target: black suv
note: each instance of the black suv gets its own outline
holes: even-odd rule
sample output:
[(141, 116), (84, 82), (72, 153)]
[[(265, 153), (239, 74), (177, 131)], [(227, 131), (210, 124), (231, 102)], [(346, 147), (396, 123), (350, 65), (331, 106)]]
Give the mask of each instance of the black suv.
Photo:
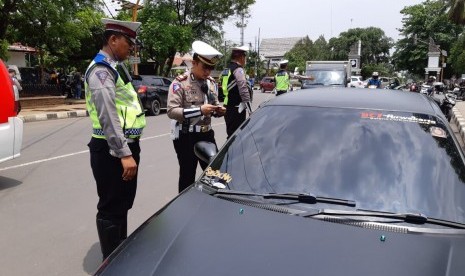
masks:
[(159, 114), (161, 109), (167, 109), (167, 100), (168, 90), (170, 85), (172, 81), (169, 79), (164, 77), (152, 75), (137, 75), (132, 77), (133, 79), (132, 83), (134, 87), (137, 92), (142, 104), (143, 108), (148, 111), (148, 113), (155, 116)]

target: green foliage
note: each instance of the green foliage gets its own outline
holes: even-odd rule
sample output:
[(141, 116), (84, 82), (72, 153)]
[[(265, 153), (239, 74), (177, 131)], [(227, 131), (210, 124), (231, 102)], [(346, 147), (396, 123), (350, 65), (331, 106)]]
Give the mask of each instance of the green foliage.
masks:
[(453, 71), (456, 75), (460, 75), (465, 73), (465, 34), (463, 33), (462, 33), (452, 47), (450, 54), (448, 58), (451, 64)]
[[(435, 43), (440, 46), (442, 50), (450, 51), (452, 45), (457, 39), (458, 35), (463, 31), (463, 27), (457, 25), (449, 20), (446, 11), (447, 7), (443, 0), (428, 0), (420, 4), (406, 7), (401, 12), (403, 15), (403, 26), (400, 30), (404, 37), (396, 43), (396, 50), (393, 56), (393, 60), (397, 70), (407, 70), (418, 75), (424, 75), (424, 70), (427, 65), (428, 42), (430, 38), (434, 39)], [(414, 37), (416, 37), (416, 44)]]
[(184, 53), (190, 50), (191, 43), (195, 40), (201, 40), (207, 42), (217, 49), (221, 49), (223, 42), (221, 39), (222, 35), (220, 31), (226, 19), (235, 15), (239, 15), (248, 16), (248, 7), (253, 4), (256, 0), (201, 0), (197, 1), (185, 0), (160, 0), (147, 2), (139, 17), (142, 26), (141, 37), (144, 43), (143, 59), (152, 59), (156, 61), (156, 71), (167, 76), (176, 52)]
[(39, 50), (41, 66), (59, 67), (72, 66), (82, 69), (89, 60), (95, 53), (100, 46), (102, 40), (94, 38), (94, 32), (101, 26), (100, 19), (103, 15), (100, 9), (100, 1), (96, 0), (65, 0), (61, 1), (43, 0), (4, 0), (5, 4), (0, 10), (1, 15), (9, 9), (10, 10), (4, 20), (8, 23), (2, 34), (2, 26), (0, 23), (0, 39), (2, 35), (11, 43), (16, 42), (33, 47)]
[(9, 44), (6, 40), (0, 39), (0, 59), (5, 60), (3, 61), (8, 60), (9, 56), (8, 55), (7, 49)]
[(339, 37), (330, 39), (329, 46), (332, 50), (333, 54), (333, 60), (347, 60), (350, 51), (350, 47), (355, 44), (360, 40), (362, 45), (361, 64), (378, 63), (389, 62), (389, 51), (393, 45), (393, 39), (386, 36), (382, 29), (375, 27), (369, 27), (367, 28), (358, 28), (350, 29), (346, 32), (342, 32)]
[(465, 25), (465, 1), (463, 0), (447, 0), (445, 3), (448, 9), (448, 16), (451, 21), (457, 24)]
[(366, 64), (362, 67), (361, 74), (364, 79), (371, 77), (373, 72), (378, 72), (380, 76), (389, 77), (393, 75), (393, 70), (392, 65), (391, 65), (387, 63), (369, 63), (371, 64)]

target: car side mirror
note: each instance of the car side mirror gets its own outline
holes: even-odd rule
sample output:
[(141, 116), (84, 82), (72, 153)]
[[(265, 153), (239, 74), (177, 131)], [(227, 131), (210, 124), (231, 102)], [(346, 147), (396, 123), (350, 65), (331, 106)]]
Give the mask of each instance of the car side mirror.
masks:
[(218, 151), (216, 146), (214, 143), (203, 141), (199, 141), (201, 142), (197, 142), (194, 146), (194, 152), (197, 157), (201, 160), (207, 163), (210, 163), (216, 155)]

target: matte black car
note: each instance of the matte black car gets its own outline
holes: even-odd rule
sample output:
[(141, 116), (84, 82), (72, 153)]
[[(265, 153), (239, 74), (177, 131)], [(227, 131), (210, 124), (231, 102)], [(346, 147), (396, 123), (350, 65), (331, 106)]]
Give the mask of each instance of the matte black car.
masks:
[(421, 94), (390, 91), (355, 90), (348, 88), (316, 88), (283, 95), (261, 105), (217, 153), (209, 144), (197, 144), (197, 155), (205, 159), (214, 156), (208, 168), (193, 185), (152, 216), (115, 250), (99, 269), (96, 275), (354, 275), (464, 276), (465, 270), (465, 168), (464, 156), (444, 116), (433, 101)]
[(149, 114), (156, 116), (160, 113), (161, 109), (167, 109), (167, 100), (168, 90), (170, 85), (172, 81), (170, 79), (158, 76), (148, 75), (140, 75), (138, 76), (133, 76), (132, 84), (137, 92), (143, 106), (143, 108), (147, 110)]

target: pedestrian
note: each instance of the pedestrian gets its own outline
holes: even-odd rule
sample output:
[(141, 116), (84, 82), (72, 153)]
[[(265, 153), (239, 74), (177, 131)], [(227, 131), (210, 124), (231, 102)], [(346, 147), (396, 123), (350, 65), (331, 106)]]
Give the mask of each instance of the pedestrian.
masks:
[(81, 74), (79, 70), (76, 70), (74, 74), (73, 75), (74, 94), (74, 98), (77, 99), (81, 99), (82, 82), (82, 78)]
[(131, 79), (123, 63), (128, 57), (135, 46), (137, 30), (140, 26), (141, 22), (130, 22), (107, 19), (101, 19), (105, 26), (103, 47), (90, 64), (85, 74), (85, 91), (86, 105), (93, 128), (92, 138), (89, 143), (91, 168), (96, 182), (98, 197), (96, 224), (102, 252), (104, 260), (127, 236), (127, 215), (133, 204), (136, 192), (137, 184), (138, 167), (140, 159), (140, 152), (139, 139), (146, 124), (143, 110), (139, 103), (137, 94), (131, 83)]
[(214, 132), (211, 126), (211, 116), (219, 117), (224, 115), (226, 109), (219, 105), (217, 87), (213, 79), (210, 75), (222, 54), (211, 46), (201, 41), (196, 41), (191, 45), (194, 52), (192, 64), (192, 68), (185, 73), (175, 78), (169, 88), (167, 112), (168, 117), (172, 119), (171, 130), (174, 148), (177, 155), (179, 166), (179, 172), (178, 191), (181, 192), (195, 181), (195, 176), (198, 162), (205, 170), (208, 164), (198, 159), (194, 153), (194, 145), (200, 141), (207, 141), (216, 144), (214, 136)]
[(287, 93), (291, 86), (289, 73), (287, 71), (288, 60), (284, 60), (279, 63), (280, 67), (280, 70), (276, 73), (275, 78), (275, 82), (276, 96), (278, 96), (282, 94)]
[(223, 103), (226, 108), (226, 112), (224, 116), (226, 127), (227, 136), (230, 137), (245, 120), (247, 111), (251, 113), (252, 90), (249, 87), (245, 72), (244, 71), (244, 67), (246, 63), (246, 54), (249, 48), (245, 46), (232, 48), (231, 61), (228, 66), (227, 70), (223, 70), (222, 77), (222, 89), (224, 96), (224, 101)]
[(8, 70), (11, 80), (13, 84), (14, 85), (15, 85), (18, 90), (18, 91), (22, 91), (23, 88), (22, 87), (16, 76), (16, 72), (15, 69), (11, 68), (8, 69)]
[(19, 92), (23, 90), (23, 89), (19, 81), (16, 76), (16, 72), (15, 69), (11, 68), (8, 69), (12, 84), (17, 88), (15, 89), (13, 89), (15, 99), (15, 108), (16, 114), (19, 114), (21, 110), (21, 103), (19, 99)]

